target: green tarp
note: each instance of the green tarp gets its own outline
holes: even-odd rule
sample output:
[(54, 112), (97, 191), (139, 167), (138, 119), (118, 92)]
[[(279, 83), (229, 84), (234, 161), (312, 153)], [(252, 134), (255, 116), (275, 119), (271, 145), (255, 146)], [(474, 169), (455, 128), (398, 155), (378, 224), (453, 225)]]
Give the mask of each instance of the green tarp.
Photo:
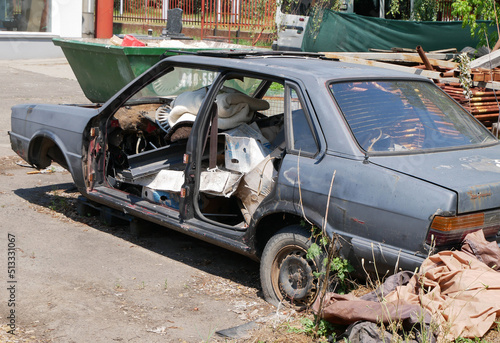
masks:
[[(329, 51), (340, 52), (364, 52), (372, 48), (389, 50), (394, 47), (415, 49), (416, 46), (421, 45), (425, 51), (430, 51), (451, 48), (461, 49), (467, 46), (477, 47), (478, 40), (471, 38), (469, 27), (462, 28), (462, 22), (457, 21), (451, 22), (437, 22), (429, 21), (421, 22), (413, 21), (391, 20), (325, 10), (322, 14), (322, 20), (318, 20), (321, 14), (311, 17), (306, 28), (301, 50), (309, 52), (325, 52)], [(314, 33), (315, 26), (320, 28)]]

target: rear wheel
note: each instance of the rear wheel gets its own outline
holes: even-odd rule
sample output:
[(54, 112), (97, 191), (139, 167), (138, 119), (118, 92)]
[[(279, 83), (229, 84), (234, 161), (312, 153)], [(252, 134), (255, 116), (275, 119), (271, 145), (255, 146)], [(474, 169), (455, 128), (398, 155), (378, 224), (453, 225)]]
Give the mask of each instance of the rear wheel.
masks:
[(268, 241), (262, 255), (260, 269), (260, 274), (263, 291), (265, 299), (277, 307), (280, 303), (287, 304), (300, 309), (305, 308), (313, 303), (317, 296), (318, 292), (318, 280), (313, 273), (321, 270), (321, 257), (310, 259), (306, 258), (307, 251), (311, 245), (310, 234), (302, 227), (298, 225), (292, 225), (281, 230)]

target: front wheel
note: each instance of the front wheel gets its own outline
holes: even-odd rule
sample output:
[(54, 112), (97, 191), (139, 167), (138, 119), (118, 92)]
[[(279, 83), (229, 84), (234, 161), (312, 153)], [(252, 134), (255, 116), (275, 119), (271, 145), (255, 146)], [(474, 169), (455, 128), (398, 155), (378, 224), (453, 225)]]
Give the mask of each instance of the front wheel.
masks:
[(265, 300), (276, 306), (281, 303), (290, 305), (297, 308), (302, 309), (312, 305), (317, 296), (319, 290), (318, 279), (314, 276), (313, 272), (317, 272), (321, 269), (320, 256), (310, 260), (306, 257), (307, 251), (311, 245), (310, 234), (302, 227), (298, 225), (292, 225), (281, 230), (270, 239), (266, 245), (261, 258), (260, 271), (261, 282)]

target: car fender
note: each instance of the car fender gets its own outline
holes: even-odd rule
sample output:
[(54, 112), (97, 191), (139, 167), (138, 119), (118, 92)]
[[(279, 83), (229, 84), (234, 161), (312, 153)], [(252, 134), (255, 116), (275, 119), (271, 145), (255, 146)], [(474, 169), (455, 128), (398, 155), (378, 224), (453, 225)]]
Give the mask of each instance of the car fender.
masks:
[(52, 146), (56, 146), (60, 151), (64, 160), (55, 161), (70, 172), (77, 187), (79, 187), (84, 184), (81, 166), (82, 156), (68, 151), (67, 147), (59, 137), (49, 130), (42, 128), (33, 135), (30, 140), (27, 157), (29, 163), (34, 165), (38, 168), (42, 169), (48, 167), (52, 162), (51, 158), (47, 155), (49, 150)]
[[(281, 229), (289, 225), (296, 224), (300, 224), (304, 218), (303, 213), (297, 210), (296, 204), (291, 200), (284, 199), (279, 197), (280, 192), (276, 190), (279, 187), (275, 187), (270, 195), (264, 199), (264, 200), (256, 210), (253, 216), (246, 235), (249, 242), (254, 242), (254, 248), (258, 256), (261, 254), (268, 240), (277, 232)], [(313, 223), (313, 225), (319, 227), (320, 223)]]

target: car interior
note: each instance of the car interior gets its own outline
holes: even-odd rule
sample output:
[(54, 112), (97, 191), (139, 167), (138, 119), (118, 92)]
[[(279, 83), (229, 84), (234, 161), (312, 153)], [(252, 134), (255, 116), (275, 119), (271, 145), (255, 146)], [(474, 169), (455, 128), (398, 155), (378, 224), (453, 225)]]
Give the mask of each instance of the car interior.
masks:
[[(210, 128), (206, 135), (201, 161), (198, 207), (204, 217), (222, 224), (241, 227), (247, 226), (255, 209), (272, 189), (273, 179), (279, 168), (279, 161), (284, 149), (284, 87), (282, 82), (240, 75), (226, 79), (212, 106)], [(108, 119), (106, 125), (107, 152), (106, 157), (106, 181), (109, 187), (118, 189), (174, 210), (179, 210), (179, 196), (184, 180), (184, 169), (183, 156), (202, 102), (215, 76), (211, 71), (176, 68), (171, 72), (146, 86)], [(174, 78), (181, 81), (182, 86), (174, 85)], [(303, 112), (298, 105), (294, 113)]]

